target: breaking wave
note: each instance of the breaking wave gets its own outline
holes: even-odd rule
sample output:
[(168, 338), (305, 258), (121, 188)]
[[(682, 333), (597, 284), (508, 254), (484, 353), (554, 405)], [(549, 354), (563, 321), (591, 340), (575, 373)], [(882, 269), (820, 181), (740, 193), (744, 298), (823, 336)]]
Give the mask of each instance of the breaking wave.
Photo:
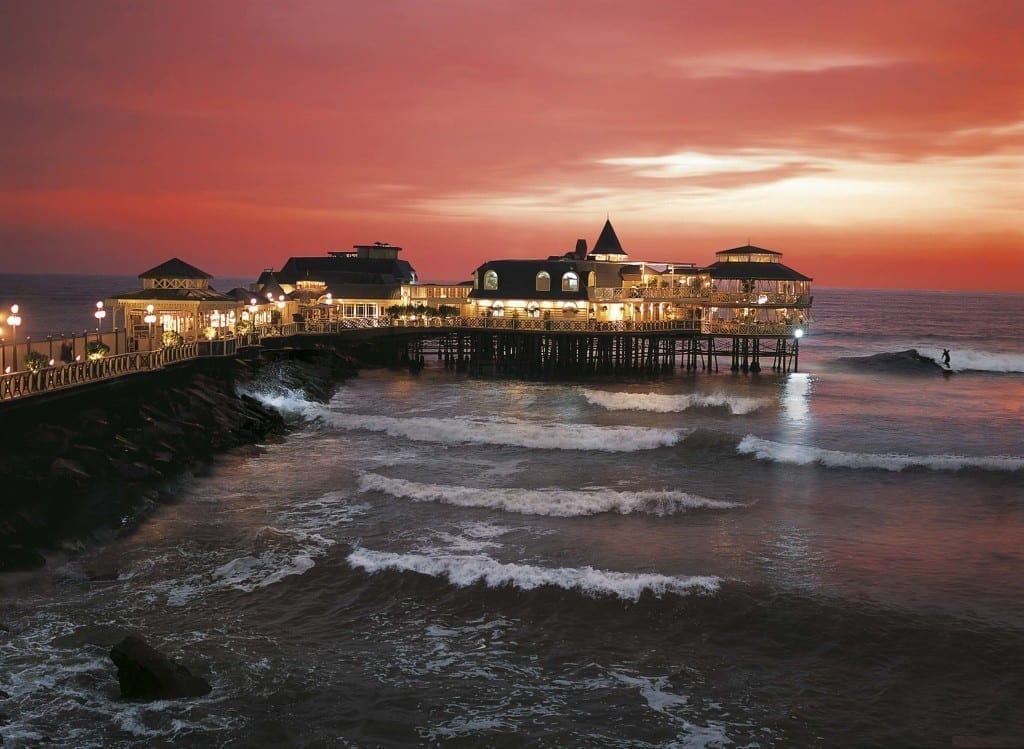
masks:
[(582, 392), (588, 402), (609, 410), (634, 410), (664, 413), (680, 412), (693, 408), (725, 407), (732, 414), (740, 415), (750, 413), (771, 404), (771, 400), (726, 395), (721, 393), (668, 395), (653, 393), (614, 392), (586, 389)]
[(738, 443), (737, 451), (744, 454), (753, 454), (757, 459), (797, 465), (808, 465), (816, 463), (829, 467), (860, 469), (879, 469), (897, 472), (912, 467), (925, 468), (938, 471), (957, 471), (967, 469), (1010, 472), (1024, 470), (1024, 458), (1008, 456), (979, 456), (933, 455), (920, 456), (892, 453), (877, 454), (846, 452), (772, 441), (748, 435)]
[(349, 564), (372, 573), (387, 570), (408, 571), (447, 579), (450, 583), (459, 587), (467, 587), (481, 582), (492, 588), (510, 586), (526, 591), (546, 586), (552, 586), (568, 590), (578, 590), (590, 596), (609, 595), (637, 602), (645, 591), (659, 598), (666, 594), (686, 595), (715, 593), (719, 589), (720, 578), (713, 576), (677, 577), (651, 573), (631, 573), (597, 570), (588, 566), (577, 568), (550, 568), (525, 564), (503, 563), (485, 555), (453, 555), (403, 554), (378, 551), (357, 547), (347, 557)]
[(326, 422), (337, 429), (360, 429), (385, 433), (393, 437), (452, 445), (461, 444), (484, 444), (542, 449), (585, 450), (620, 452), (631, 452), (675, 445), (686, 434), (687, 430), (620, 426), (600, 426), (502, 419), (412, 417), (404, 418), (336, 412), (323, 414)]
[(484, 488), (420, 483), (373, 474), (363, 474), (359, 480), (360, 491), (379, 491), (395, 497), (421, 502), (437, 502), (464, 507), (492, 508), (522, 514), (568, 517), (584, 516), (608, 512), (627, 514), (641, 512), (662, 516), (692, 509), (728, 509), (742, 506), (738, 503), (714, 500), (673, 490), (653, 490), (634, 492), (604, 489), (576, 490), (549, 488), (538, 489)]
[(275, 388), (262, 388), (251, 386), (238, 388), (238, 394), (250, 396), (266, 406), (274, 409), (285, 415), (291, 415), (311, 419), (318, 415), (323, 409), (323, 405), (309, 400), (301, 389)]
[(951, 368), (955, 371), (966, 371), (1004, 373), (1024, 373), (1024, 355), (1013, 353), (1005, 353), (978, 351), (971, 349), (960, 349), (951, 351)]
[(924, 354), (914, 347), (903, 351), (887, 352), (867, 356), (841, 357), (835, 360), (835, 364), (843, 369), (864, 370), (909, 374), (934, 373), (938, 371), (1008, 373), (1024, 373), (1024, 355), (1012, 353), (989, 352), (970, 349), (959, 349), (951, 352), (950, 370), (946, 370), (941, 363), (941, 350), (929, 350)]
[(300, 531), (283, 531), (268, 526), (257, 533), (255, 552), (232, 560), (212, 571), (212, 578), (216, 585), (248, 592), (277, 583), (289, 576), (303, 574), (315, 566), (315, 558), (323, 555), (335, 542), (319, 535)]

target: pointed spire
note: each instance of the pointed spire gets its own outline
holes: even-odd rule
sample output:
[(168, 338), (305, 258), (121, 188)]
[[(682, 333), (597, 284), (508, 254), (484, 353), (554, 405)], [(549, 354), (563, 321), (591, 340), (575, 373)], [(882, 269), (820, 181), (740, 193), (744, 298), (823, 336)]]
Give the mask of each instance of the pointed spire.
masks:
[(606, 222), (590, 254), (596, 254), (611, 255), (616, 254), (623, 255), (627, 254), (623, 249), (612, 225), (609, 218)]

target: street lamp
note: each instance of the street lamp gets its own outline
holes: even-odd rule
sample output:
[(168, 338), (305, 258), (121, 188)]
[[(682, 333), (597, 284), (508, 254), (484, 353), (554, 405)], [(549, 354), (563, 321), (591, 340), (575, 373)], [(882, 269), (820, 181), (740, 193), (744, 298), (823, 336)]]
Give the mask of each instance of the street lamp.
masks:
[(144, 322), (149, 325), (149, 349), (151, 353), (153, 349), (152, 337), (153, 325), (157, 319), (154, 313), (154, 308), (152, 304), (146, 306), (147, 313), (144, 317)]
[(19, 314), (19, 304), (13, 304), (10, 308), (10, 314), (7, 318), (7, 323), (12, 329), (12, 344), (13, 348), (12, 355), (12, 366), (14, 371), (17, 371), (17, 327), (23, 322)]
[(102, 321), (106, 316), (106, 310), (103, 309), (104, 305), (103, 301), (96, 301), (96, 311), (94, 312), (94, 316), (97, 320), (97, 330), (98, 334), (101, 334)]

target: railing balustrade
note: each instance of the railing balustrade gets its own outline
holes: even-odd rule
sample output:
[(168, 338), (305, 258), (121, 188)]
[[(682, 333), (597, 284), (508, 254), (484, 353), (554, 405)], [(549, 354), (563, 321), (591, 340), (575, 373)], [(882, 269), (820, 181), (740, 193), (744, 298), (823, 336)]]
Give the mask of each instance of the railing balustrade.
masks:
[[(651, 321), (600, 321), (592, 319), (559, 319), (536, 317), (440, 317), (412, 319), (382, 316), (374, 318), (343, 318), (257, 327), (254, 331), (212, 340), (190, 341), (170, 347), (105, 356), (99, 359), (78, 361), (44, 368), (36, 372), (24, 370), (0, 375), (0, 401), (8, 400), (114, 378), (138, 372), (157, 370), (171, 364), (208, 356), (233, 356), (241, 347), (260, 346), (263, 340), (279, 337), (341, 333), (347, 331), (402, 327), (447, 330), (540, 331), (583, 333), (613, 333), (682, 332), (722, 336), (759, 336), (788, 337), (793, 335), (797, 326), (791, 323), (763, 322), (743, 322), (738, 320), (686, 319)], [(712, 299), (723, 292), (713, 292)]]

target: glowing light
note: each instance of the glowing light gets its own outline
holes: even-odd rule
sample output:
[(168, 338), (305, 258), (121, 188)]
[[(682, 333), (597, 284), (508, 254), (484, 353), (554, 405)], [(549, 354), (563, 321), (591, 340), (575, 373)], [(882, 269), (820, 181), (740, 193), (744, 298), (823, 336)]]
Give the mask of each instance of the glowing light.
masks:
[(804, 335), (804, 330), (801, 328), (796, 328), (793, 334), (794, 338), (799, 339), (803, 337)]

